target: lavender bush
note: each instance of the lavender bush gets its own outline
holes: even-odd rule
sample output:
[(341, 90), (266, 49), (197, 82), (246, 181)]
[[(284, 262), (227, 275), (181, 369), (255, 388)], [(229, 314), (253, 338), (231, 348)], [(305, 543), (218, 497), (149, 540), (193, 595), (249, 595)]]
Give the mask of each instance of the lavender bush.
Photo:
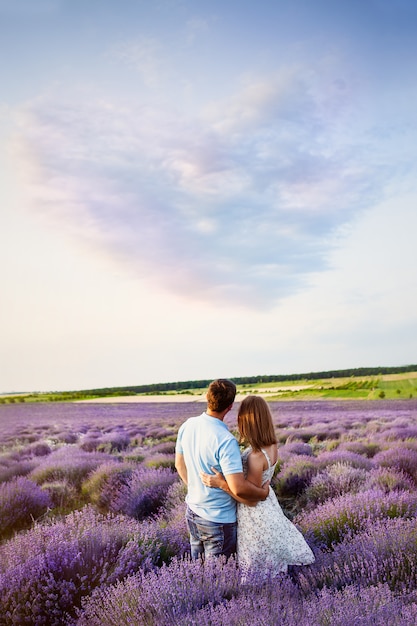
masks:
[(157, 522), (140, 524), (134, 520), (118, 516), (101, 516), (89, 507), (70, 515), (62, 521), (47, 525), (38, 525), (26, 534), (21, 534), (0, 548), (1, 563), (6, 564), (0, 576), (0, 596), (2, 600), (4, 624), (30, 624), (57, 626), (70, 622), (83, 597), (91, 593), (94, 588), (112, 584), (138, 571), (150, 572), (175, 554), (185, 553), (185, 538), (177, 532), (166, 533)]
[(320, 472), (312, 478), (310, 485), (305, 489), (305, 500), (308, 504), (309, 508), (313, 505), (324, 502), (325, 500), (332, 499), (347, 493), (357, 493), (366, 482), (369, 473), (365, 470), (360, 468), (355, 468), (344, 462), (339, 462), (329, 466), (325, 471)]
[(319, 470), (316, 458), (304, 455), (295, 455), (284, 463), (281, 469), (273, 481), (273, 486), (279, 496), (288, 497), (294, 497), (301, 494), (310, 483), (313, 477)]
[(78, 622), (78, 626), (98, 626), (107, 625), (122, 626), (134, 624), (145, 624), (159, 626), (171, 624), (180, 624), (184, 616), (209, 603), (217, 604), (225, 598), (236, 594), (240, 584), (239, 572), (233, 560), (226, 563), (220, 560), (208, 560), (204, 565), (199, 561), (185, 561), (175, 560), (168, 566), (163, 566), (158, 572), (152, 572), (146, 576), (140, 574), (129, 578), (108, 590), (99, 591), (84, 604), (84, 611)]
[(77, 507), (78, 501), (78, 493), (74, 486), (65, 480), (60, 481), (49, 482), (42, 485), (42, 490), (49, 495), (54, 512), (58, 512), (57, 509), (68, 512), (70, 510)]
[(210, 561), (203, 565), (199, 562), (175, 561), (168, 566), (145, 577), (136, 575), (106, 590), (99, 590), (86, 600), (78, 621), (78, 626), (176, 626), (250, 626), (254, 624), (268, 626), (354, 626), (359, 624), (367, 626), (384, 625), (410, 626), (406, 619), (417, 615), (417, 596), (411, 592), (405, 601), (392, 591), (386, 583), (364, 588), (354, 584), (338, 590), (324, 588), (316, 593), (304, 593), (286, 577), (265, 581), (260, 585), (255, 573), (242, 585), (238, 571), (233, 561), (227, 563)]
[(289, 459), (293, 455), (313, 456), (313, 449), (310, 444), (298, 441), (287, 443), (279, 448), (279, 456), (280, 460), (285, 461)]
[(381, 467), (390, 467), (401, 471), (405, 473), (417, 484), (417, 450), (413, 450), (405, 447), (394, 447), (382, 451), (375, 455), (374, 460), (375, 464)]
[(127, 462), (141, 463), (145, 458), (146, 454), (144, 448), (139, 446), (135, 447), (124, 452), (122, 455), (123, 460)]
[(398, 470), (388, 467), (377, 467), (367, 474), (366, 480), (364, 484), (364, 489), (379, 489), (387, 493), (396, 490), (402, 490), (415, 491), (415, 483), (407, 474), (400, 470)]
[(175, 519), (175, 516), (179, 514), (184, 518), (185, 512), (185, 498), (187, 491), (186, 485), (181, 481), (175, 481), (167, 490), (163, 508), (168, 519)]
[(165, 427), (151, 427), (146, 434), (147, 438), (151, 440), (156, 441), (164, 439), (168, 439), (173, 436), (176, 438), (176, 433), (169, 429)]
[(84, 479), (101, 464), (107, 461), (111, 461), (112, 457), (103, 453), (89, 453), (74, 446), (68, 446), (58, 449), (45, 458), (33, 471), (30, 477), (39, 484), (63, 480), (67, 481), (79, 490)]
[(368, 441), (367, 442), (361, 441), (342, 441), (338, 447), (339, 450), (343, 450), (366, 456), (372, 458), (376, 453), (380, 451), (380, 447), (378, 444)]
[(372, 522), (378, 521), (385, 518), (403, 517), (408, 518), (415, 517), (417, 513), (417, 492), (399, 491), (393, 491), (388, 493), (378, 490), (372, 490), (353, 494), (347, 494), (326, 502), (310, 511), (299, 514), (295, 520), (305, 534), (311, 534), (315, 539), (329, 547), (334, 543), (340, 542), (346, 534), (360, 531)]
[(0, 483), (4, 483), (16, 477), (21, 476), (27, 476), (35, 468), (37, 463), (34, 461), (19, 461), (15, 462), (11, 461), (6, 461), (0, 465)]
[(387, 441), (395, 441), (413, 439), (417, 438), (417, 427), (414, 425), (410, 425), (407, 423), (404, 424), (392, 425), (392, 428), (385, 429), (383, 433), (384, 439)]
[(139, 467), (132, 475), (128, 485), (122, 487), (119, 493), (111, 505), (112, 510), (116, 512), (120, 512), (140, 520), (157, 513), (164, 503), (166, 496), (168, 487), (178, 480), (177, 474), (166, 468), (158, 468), (156, 469)]
[(65, 431), (57, 435), (58, 443), (71, 444), (77, 443), (79, 436), (77, 433), (69, 432)]
[(175, 454), (175, 441), (164, 441), (164, 442), (154, 445), (151, 449), (152, 454), (159, 453), (164, 454), (171, 455)]
[(37, 441), (37, 442), (24, 446), (16, 448), (15, 454), (17, 459), (29, 459), (33, 457), (41, 456), (45, 456), (51, 453), (51, 446), (47, 442), (43, 441)]
[(96, 451), (102, 442), (102, 434), (100, 430), (97, 429), (92, 431), (87, 431), (87, 433), (83, 434), (79, 440), (78, 444), (81, 449), (88, 452)]
[(112, 510), (113, 504), (119, 496), (121, 489), (129, 485), (134, 469), (132, 464), (124, 463), (119, 463), (116, 461), (110, 461), (101, 465), (94, 471), (89, 476), (83, 483), (81, 489), (84, 496), (91, 502), (102, 512), (108, 512)]
[(305, 593), (313, 593), (320, 588), (340, 589), (353, 583), (363, 589), (367, 587), (378, 585), (382, 580), (394, 592), (404, 595), (415, 591), (417, 584), (417, 528), (415, 519), (396, 519), (383, 519), (368, 525), (366, 529), (356, 534), (351, 534), (331, 551), (317, 553), (316, 562), (307, 568), (302, 568), (297, 572), (299, 584)]
[(119, 452), (127, 448), (130, 442), (130, 437), (128, 433), (122, 428), (117, 428), (103, 435), (101, 439), (101, 442), (98, 447), (99, 450), (107, 452), (112, 452), (116, 451)]
[(328, 452), (324, 452), (317, 457), (318, 465), (322, 468), (341, 463), (348, 464), (352, 467), (366, 470), (370, 470), (374, 465), (372, 461), (360, 454), (354, 452), (337, 449), (339, 450)]
[(331, 626), (408, 626), (414, 622), (417, 615), (416, 596), (407, 598), (409, 604), (391, 592), (387, 585), (382, 584), (364, 589), (353, 585), (338, 591), (329, 590), (325, 588), (307, 597), (302, 597), (295, 586), (282, 581), (278, 588), (276, 581), (260, 590), (259, 586), (254, 586), (252, 593), (242, 594), (215, 606), (209, 605), (189, 616), (185, 617), (182, 622), (185, 626), (247, 626), (254, 624), (261, 626)]
[(144, 463), (145, 467), (152, 468), (169, 468), (173, 471), (175, 468), (175, 458), (173, 454), (169, 454), (157, 453), (153, 454), (151, 453), (144, 459)]
[(3, 539), (9, 536), (13, 532), (18, 531), (31, 525), (35, 519), (44, 514), (52, 503), (49, 496), (33, 482), (23, 477), (17, 477), (6, 483), (0, 484), (0, 538)]

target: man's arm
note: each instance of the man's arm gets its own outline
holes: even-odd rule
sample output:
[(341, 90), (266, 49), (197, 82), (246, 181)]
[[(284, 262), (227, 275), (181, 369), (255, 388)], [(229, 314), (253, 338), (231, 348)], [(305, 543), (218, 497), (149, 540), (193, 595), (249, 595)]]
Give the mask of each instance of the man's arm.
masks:
[(265, 500), (269, 492), (269, 481), (263, 485), (262, 483), (264, 456), (262, 453), (258, 454), (251, 453), (250, 458), (250, 463), (248, 463), (248, 473), (246, 479), (242, 472), (225, 475), (224, 476), (213, 467), (211, 468), (214, 474), (208, 474), (204, 472), (200, 472), (201, 480), (206, 486), (219, 488), (227, 492), (237, 501), (250, 506), (253, 506), (261, 500)]
[(188, 483), (188, 476), (183, 454), (177, 452), (175, 456), (175, 467), (179, 475), (183, 482), (187, 485)]
[[(266, 485), (262, 485), (263, 470), (263, 466), (265, 462), (265, 456), (261, 453), (256, 453), (252, 452), (248, 457), (248, 465), (246, 479), (243, 474), (236, 474), (226, 475), (225, 478), (232, 493), (232, 495), (236, 494), (239, 498), (244, 498), (247, 504), (255, 504), (261, 500), (265, 500), (269, 492), (269, 480)], [(262, 494), (258, 493), (261, 489)]]
[(232, 496), (247, 503), (257, 504), (256, 503), (267, 498), (269, 491), (269, 481), (262, 486), (258, 486), (245, 479), (243, 472), (225, 475), (226, 482)]

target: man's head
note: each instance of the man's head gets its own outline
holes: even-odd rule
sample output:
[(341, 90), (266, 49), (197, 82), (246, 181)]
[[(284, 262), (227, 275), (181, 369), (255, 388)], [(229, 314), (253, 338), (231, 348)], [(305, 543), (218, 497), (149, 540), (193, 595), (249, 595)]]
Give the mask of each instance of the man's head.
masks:
[(221, 413), (233, 404), (236, 394), (236, 385), (231, 380), (225, 379), (216, 379), (209, 386), (207, 394), (207, 401), (208, 409), (216, 413)]

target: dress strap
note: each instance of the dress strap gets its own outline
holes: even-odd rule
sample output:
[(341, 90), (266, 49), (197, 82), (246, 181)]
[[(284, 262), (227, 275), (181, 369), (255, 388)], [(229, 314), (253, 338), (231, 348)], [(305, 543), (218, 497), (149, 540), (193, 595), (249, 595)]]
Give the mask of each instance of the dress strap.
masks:
[(264, 449), (261, 449), (261, 451), (265, 456), (267, 460), (268, 464), (268, 469), (270, 469), (272, 465), (271, 461), (268, 454), (267, 453)]

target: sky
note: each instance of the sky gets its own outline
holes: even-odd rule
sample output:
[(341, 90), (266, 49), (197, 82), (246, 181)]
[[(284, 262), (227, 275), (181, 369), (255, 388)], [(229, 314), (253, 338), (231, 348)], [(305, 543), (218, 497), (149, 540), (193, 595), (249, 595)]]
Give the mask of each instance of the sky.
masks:
[(360, 367), (409, 365), (417, 361), (417, 3), (413, 0), (49, 0), (0, 0), (0, 392), (72, 390), (223, 377), (301, 373)]

